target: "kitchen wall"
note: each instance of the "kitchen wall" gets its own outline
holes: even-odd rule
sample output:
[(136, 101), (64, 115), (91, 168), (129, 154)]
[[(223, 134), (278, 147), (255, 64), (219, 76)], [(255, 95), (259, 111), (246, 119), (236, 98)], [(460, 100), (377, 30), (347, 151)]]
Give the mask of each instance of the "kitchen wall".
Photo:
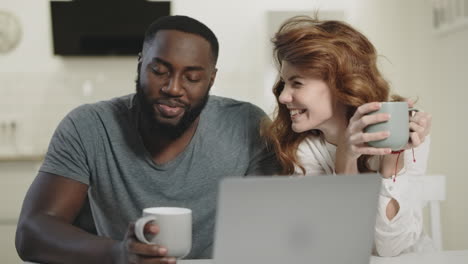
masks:
[[(466, 88), (468, 65), (468, 29), (441, 36), (432, 31), (430, 1), (426, 0), (403, 1), (363, 0), (337, 0), (321, 1), (301, 0), (275, 1), (247, 0), (230, 1), (210, 0), (172, 0), (172, 13), (189, 15), (201, 20), (213, 29), (220, 41), (219, 73), (212, 93), (253, 102), (270, 113), (274, 105), (270, 90), (274, 77), (271, 64), (268, 30), (269, 26), (268, 12), (299, 12), (310, 13), (316, 9), (329, 14), (342, 14), (344, 19), (362, 30), (376, 46), (381, 56), (379, 64), (396, 92), (419, 99), (419, 107), (433, 114), (432, 150), (429, 168), (429, 173), (442, 173), (448, 176), (448, 198), (442, 205), (442, 219), (445, 249), (468, 249), (468, 210), (463, 188), (468, 182), (462, 170), (463, 158), (468, 156), (463, 134), (468, 128), (464, 119), (468, 111), (462, 107), (468, 92)], [(136, 57), (59, 57), (53, 55), (52, 48), (48, 0), (1, 0), (0, 9), (12, 10), (19, 18), (23, 26), (23, 38), (18, 48), (9, 54), (0, 56), (0, 123), (13, 120), (17, 125), (15, 135), (9, 137), (10, 146), (0, 146), (0, 154), (40, 154), (44, 152), (53, 131), (62, 117), (73, 108), (83, 103), (93, 102), (133, 92), (135, 75)], [(27, 188), (37, 171), (38, 163), (31, 161), (0, 162), (0, 179), (8, 191), (0, 193), (0, 231), (2, 235), (0, 246), (0, 257), (2, 263), (12, 263), (19, 260), (15, 257), (13, 242), (15, 225), (21, 203)]]

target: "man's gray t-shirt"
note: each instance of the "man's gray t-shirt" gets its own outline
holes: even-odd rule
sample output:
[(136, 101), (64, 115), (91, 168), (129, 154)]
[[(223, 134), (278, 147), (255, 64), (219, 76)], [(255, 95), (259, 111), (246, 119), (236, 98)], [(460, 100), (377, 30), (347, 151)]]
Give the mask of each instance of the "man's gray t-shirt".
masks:
[(278, 168), (272, 151), (267, 149), (259, 134), (259, 128), (266, 115), (262, 110), (252, 104), (215, 96), (210, 96), (208, 103), (202, 112), (196, 132), (186, 149), (174, 159), (164, 164), (156, 164), (146, 150), (137, 129), (138, 107), (135, 95), (129, 95), (106, 101), (80, 106), (68, 114), (62, 121), (54, 133), (44, 162), (40, 171), (63, 176), (89, 185), (88, 196), (93, 217), (98, 235), (118, 240), (123, 239), (129, 223), (141, 216), (142, 209), (147, 207), (166, 206), (186, 207), (192, 209), (193, 219), (193, 246), (188, 258), (210, 258), (212, 252), (217, 192), (219, 180), (229, 176), (260, 175), (271, 174)]

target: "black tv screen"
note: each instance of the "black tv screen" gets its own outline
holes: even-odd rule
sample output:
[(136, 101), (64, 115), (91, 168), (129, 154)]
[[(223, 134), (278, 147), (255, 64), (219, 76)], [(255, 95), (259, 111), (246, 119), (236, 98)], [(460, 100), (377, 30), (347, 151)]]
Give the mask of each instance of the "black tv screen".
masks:
[(96, 0), (92, 1), (79, 0), (70, 2), (56, 1), (50, 1), (51, 12), (54, 54), (66, 56), (119, 55), (135, 55), (141, 51), (145, 30), (158, 17), (165, 16), (170, 14), (170, 2), (150, 2), (142, 0)]

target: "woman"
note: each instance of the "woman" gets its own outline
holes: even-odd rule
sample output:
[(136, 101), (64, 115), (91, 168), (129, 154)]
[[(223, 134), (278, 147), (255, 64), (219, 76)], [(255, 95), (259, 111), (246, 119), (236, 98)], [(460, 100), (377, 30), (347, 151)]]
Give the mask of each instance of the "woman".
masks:
[[(383, 139), (390, 135), (387, 131), (375, 133), (365, 133), (364, 128), (369, 125), (385, 121), (392, 117), (386, 114), (365, 115), (380, 108), (380, 103), (392, 100), (402, 101), (406, 99), (395, 95), (390, 98), (389, 85), (382, 77), (376, 65), (377, 54), (375, 49), (366, 37), (345, 23), (337, 21), (320, 21), (307, 17), (294, 17), (283, 24), (273, 39), (275, 57), (280, 69), (280, 77), (272, 89), (278, 104), (273, 122), (267, 126), (264, 132), (273, 143), (285, 174), (319, 175), (324, 174), (352, 174), (370, 172), (379, 172), (383, 178), (383, 186), (380, 194), (375, 236), (375, 253), (381, 256), (394, 256), (406, 252), (427, 250), (431, 248), (431, 242), (422, 231), (422, 204), (413, 198), (410, 186), (411, 177), (419, 176), (425, 174), (429, 148), (430, 114), (419, 112), (410, 117), (410, 140), (401, 155), (394, 154), (390, 148), (375, 148), (368, 146), (366, 142)], [(413, 163), (413, 155), (418, 159)], [(409, 107), (414, 103), (408, 100)]]

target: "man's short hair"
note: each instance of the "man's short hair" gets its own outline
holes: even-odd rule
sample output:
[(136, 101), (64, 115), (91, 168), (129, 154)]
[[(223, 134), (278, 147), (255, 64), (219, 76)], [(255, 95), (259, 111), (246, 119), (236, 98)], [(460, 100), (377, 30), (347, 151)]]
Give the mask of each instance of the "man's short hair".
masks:
[(204, 24), (197, 20), (187, 16), (174, 15), (176, 16), (165, 16), (161, 17), (156, 20), (150, 25), (146, 31), (144, 41), (144, 46), (152, 43), (156, 34), (160, 30), (176, 30), (197, 35), (202, 37), (207, 40), (210, 44), (214, 62), (216, 65), (219, 50), (219, 46), (217, 38), (213, 32)]

